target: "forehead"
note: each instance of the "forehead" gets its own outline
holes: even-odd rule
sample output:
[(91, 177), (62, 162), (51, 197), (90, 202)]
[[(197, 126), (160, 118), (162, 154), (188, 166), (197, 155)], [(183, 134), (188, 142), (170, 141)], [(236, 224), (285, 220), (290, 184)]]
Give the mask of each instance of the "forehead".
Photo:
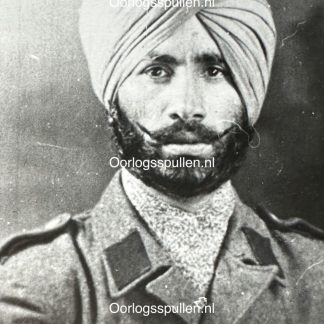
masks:
[(173, 57), (178, 61), (187, 60), (194, 60), (205, 55), (214, 56), (221, 58), (221, 53), (219, 47), (206, 30), (195, 15), (180, 26), (173, 35), (172, 35), (166, 40), (154, 49), (149, 55), (150, 57), (166, 55)]

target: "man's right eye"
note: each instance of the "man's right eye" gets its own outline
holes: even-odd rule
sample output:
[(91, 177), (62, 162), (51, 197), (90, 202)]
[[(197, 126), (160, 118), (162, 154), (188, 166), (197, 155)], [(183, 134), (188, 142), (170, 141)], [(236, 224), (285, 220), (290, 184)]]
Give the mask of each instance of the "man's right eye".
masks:
[(160, 79), (165, 79), (170, 77), (171, 75), (172, 74), (163, 67), (159, 66), (153, 66), (144, 70), (144, 73), (148, 75), (150, 78), (159, 80)]

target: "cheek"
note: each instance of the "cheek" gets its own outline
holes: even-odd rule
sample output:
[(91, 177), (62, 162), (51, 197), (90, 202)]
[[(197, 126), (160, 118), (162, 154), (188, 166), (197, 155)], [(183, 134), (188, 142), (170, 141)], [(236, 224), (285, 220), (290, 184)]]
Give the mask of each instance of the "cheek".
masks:
[(157, 120), (160, 120), (162, 111), (165, 104), (161, 92), (158, 88), (151, 85), (148, 85), (144, 82), (141, 77), (131, 76), (126, 80), (120, 88), (118, 92), (118, 99), (120, 107), (126, 115), (130, 120), (138, 122), (145, 127), (150, 130)]
[(226, 129), (234, 123), (238, 122), (243, 113), (243, 105), (239, 95), (233, 86), (227, 82), (225, 82), (218, 85), (209, 87), (210, 88), (205, 89), (204, 98), (204, 102), (206, 113), (206, 117), (205, 124), (215, 129), (220, 132)]

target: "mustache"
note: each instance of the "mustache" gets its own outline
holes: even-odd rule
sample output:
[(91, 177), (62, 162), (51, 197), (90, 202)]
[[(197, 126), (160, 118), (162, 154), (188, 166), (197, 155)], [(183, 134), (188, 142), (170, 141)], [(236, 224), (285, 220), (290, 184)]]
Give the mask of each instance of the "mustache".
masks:
[(142, 131), (146, 133), (154, 140), (160, 145), (175, 144), (191, 144), (202, 143), (209, 144), (214, 142), (219, 141), (225, 136), (237, 127), (235, 124), (233, 124), (225, 130), (221, 132), (218, 132), (209, 128), (198, 121), (194, 120), (185, 121), (179, 120), (171, 125), (154, 132), (151, 132), (137, 122), (137, 125)]

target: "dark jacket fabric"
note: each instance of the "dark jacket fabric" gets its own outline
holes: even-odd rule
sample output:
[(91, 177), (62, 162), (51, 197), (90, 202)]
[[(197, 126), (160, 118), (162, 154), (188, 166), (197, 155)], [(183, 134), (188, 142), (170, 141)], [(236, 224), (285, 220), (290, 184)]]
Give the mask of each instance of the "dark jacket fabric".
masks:
[[(126, 197), (118, 172), (94, 209), (72, 217), (66, 214), (58, 216), (44, 228), (12, 237), (2, 244), (0, 251), (0, 323), (51, 323), (56, 324), (127, 323), (222, 323), (263, 323), (271, 324), (288, 323), (295, 324), (322, 323), (324, 318), (324, 234), (299, 220), (281, 221), (271, 214), (264, 212), (258, 215), (238, 199), (222, 249), (215, 265), (215, 274), (206, 296), (199, 296), (194, 288), (170, 262), (163, 251)], [(209, 311), (182, 312), (180, 307), (178, 313), (162, 314), (168, 305), (195, 305), (199, 300), (210, 306)]]

